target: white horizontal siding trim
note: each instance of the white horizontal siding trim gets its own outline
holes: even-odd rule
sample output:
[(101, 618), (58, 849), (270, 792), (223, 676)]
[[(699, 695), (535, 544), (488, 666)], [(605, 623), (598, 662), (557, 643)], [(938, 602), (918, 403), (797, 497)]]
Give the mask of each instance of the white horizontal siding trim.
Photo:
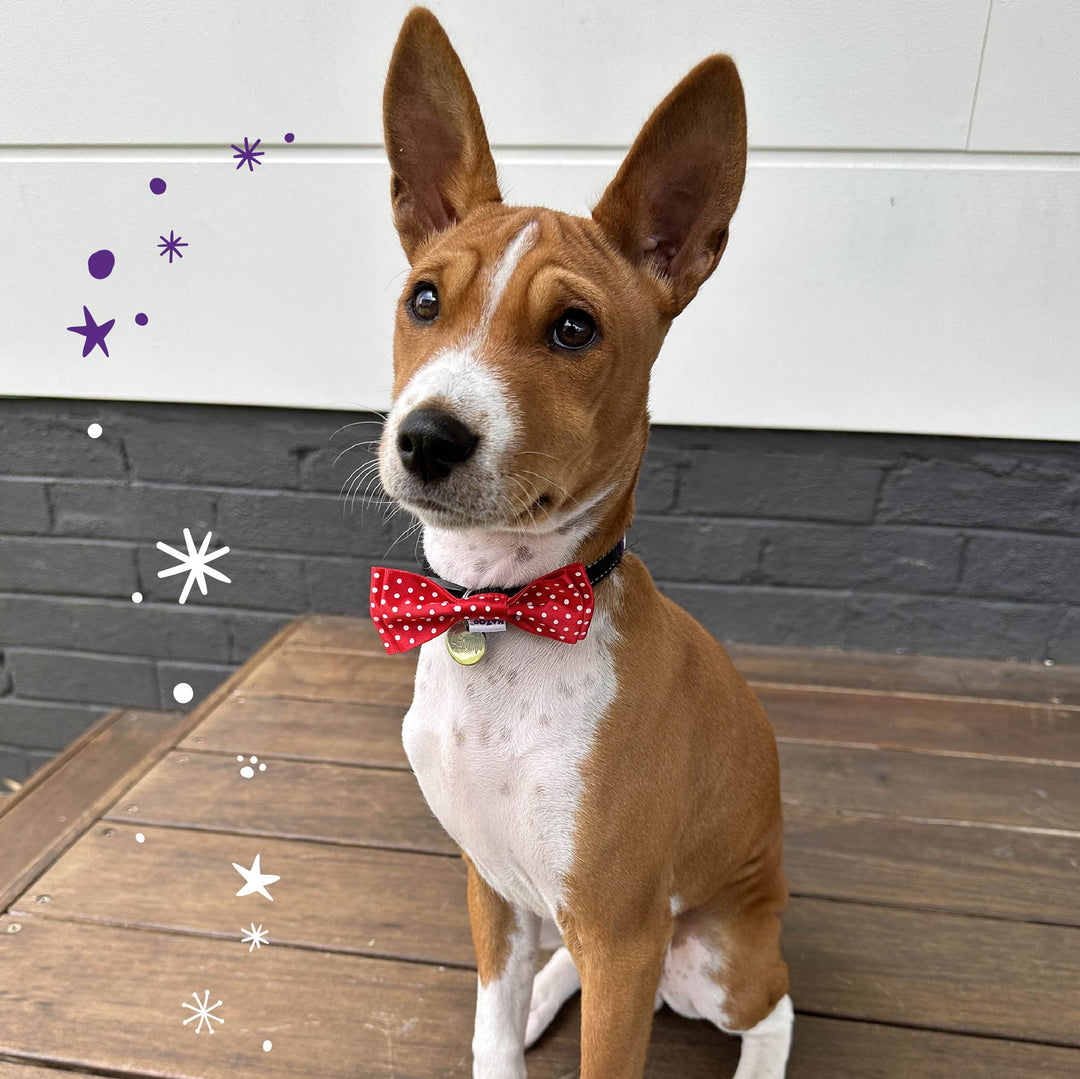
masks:
[[(1080, 271), (1080, 164), (1075, 157), (939, 154), (796, 154), (755, 152), (727, 254), (713, 280), (675, 325), (656, 369), (652, 411), (658, 422), (1080, 439), (1080, 306), (1075, 300)], [(0, 279), (7, 314), (0, 344), (0, 393), (342, 408), (384, 407), (388, 400), (392, 314), (404, 261), (390, 225), (386, 164), (376, 147), (305, 159), (282, 147), (254, 174), (236, 173), (228, 156), (144, 157), (138, 149), (95, 160), (0, 160), (0, 232), (6, 244)], [(511, 151), (499, 155), (500, 174), (510, 199), (584, 213), (614, 172), (618, 152)], [(64, 329), (79, 322), (83, 303), (100, 320), (116, 317), (109, 357), (80, 355), (81, 339)], [(170, 267), (153, 246), (171, 227), (191, 242), (183, 261)], [(85, 257), (102, 246), (117, 253), (117, 270), (104, 282), (89, 278)], [(170, 182), (165, 196), (150, 195), (146, 182), (160, 173)], [(140, 309), (151, 315), (144, 329), (131, 321)]]

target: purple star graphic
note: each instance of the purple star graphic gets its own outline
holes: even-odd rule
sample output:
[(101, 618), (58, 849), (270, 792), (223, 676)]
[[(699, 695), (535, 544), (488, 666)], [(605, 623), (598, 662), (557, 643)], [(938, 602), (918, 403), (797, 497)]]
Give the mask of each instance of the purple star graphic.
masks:
[(254, 164), (262, 164), (257, 159), (262, 156), (265, 152), (256, 150), (257, 146), (261, 143), (261, 139), (256, 139), (254, 143), (249, 146), (249, 140), (245, 136), (243, 149), (233, 143), (231, 147), (239, 152), (231, 156), (241, 159), (235, 169), (239, 170), (245, 163), (249, 166), (249, 171), (254, 171)]
[(97, 345), (108, 358), (109, 354), (105, 339), (115, 323), (115, 318), (100, 325), (96, 324), (87, 307), (83, 306), (85, 325), (68, 327), (68, 331), (83, 335), (85, 339), (82, 354), (84, 358), (90, 354)]
[(180, 247), (189, 246), (189, 244), (180, 242), (181, 236), (175, 236), (173, 230), (170, 230), (170, 236), (168, 240), (162, 235), (160, 238), (163, 242), (155, 246), (163, 248), (159, 255), (163, 256), (168, 252), (170, 265), (173, 260), (174, 253), (179, 259), (183, 257)]

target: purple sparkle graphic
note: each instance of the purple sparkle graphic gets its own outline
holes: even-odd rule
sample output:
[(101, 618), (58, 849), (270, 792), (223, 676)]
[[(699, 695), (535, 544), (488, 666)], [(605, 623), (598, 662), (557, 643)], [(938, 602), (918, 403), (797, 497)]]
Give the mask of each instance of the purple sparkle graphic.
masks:
[(258, 160), (265, 152), (256, 150), (257, 146), (261, 143), (261, 139), (256, 139), (254, 143), (249, 146), (249, 140), (245, 136), (243, 149), (233, 143), (231, 147), (239, 152), (231, 156), (241, 159), (235, 169), (239, 170), (246, 163), (250, 171), (254, 172), (254, 164), (262, 164)]
[(115, 264), (115, 255), (107, 249), (101, 249), (90, 255), (88, 259), (88, 270), (92, 277), (99, 280), (107, 278), (111, 273)]
[(167, 185), (165, 180), (159, 177), (156, 177), (150, 180), (149, 187), (152, 193), (159, 195), (165, 192)]
[(140, 326), (145, 326), (148, 322), (148, 316), (144, 313), (141, 312), (135, 315), (135, 323)]
[(95, 322), (87, 307), (83, 305), (84, 325), (68, 327), (68, 331), (83, 335), (85, 339), (82, 354), (84, 358), (90, 354), (95, 347), (100, 347), (107, 358), (109, 353), (105, 342), (105, 338), (114, 325), (116, 319), (112, 319), (100, 325)]
[(291, 143), (294, 141), (295, 137), (294, 133), (290, 132), (284, 135), (284, 141), (287, 143)]
[(160, 253), (161, 257), (168, 252), (170, 265), (172, 263), (174, 254), (180, 258), (184, 257), (179, 247), (190, 246), (186, 243), (181, 243), (181, 236), (175, 236), (173, 230), (170, 230), (170, 236), (168, 240), (162, 235), (160, 238), (163, 242), (157, 245), (163, 249)]

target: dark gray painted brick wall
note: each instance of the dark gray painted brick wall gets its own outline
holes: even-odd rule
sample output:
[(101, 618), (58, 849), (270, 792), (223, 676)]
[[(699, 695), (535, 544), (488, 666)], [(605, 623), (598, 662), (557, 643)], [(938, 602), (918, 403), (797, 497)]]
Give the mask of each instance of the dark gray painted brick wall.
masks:
[[(351, 473), (371, 459), (364, 443), (379, 434), (372, 416), (287, 410), (6, 399), (0, 407), (0, 776), (21, 780), (112, 706), (175, 707), (171, 687), (180, 680), (193, 685), (196, 702), (297, 612), (365, 614), (367, 568), (374, 559), (412, 563), (415, 538), (394, 542), (411, 522), (377, 507), (348, 506), (339, 494)], [(724, 640), (806, 644), (861, 649), (1080, 662), (1080, 447), (1074, 444), (778, 431), (656, 427), (643, 471), (632, 543), (664, 589)], [(183, 575), (159, 579), (156, 572), (175, 564), (154, 546), (160, 540), (182, 549), (185, 526), (199, 543), (207, 529), (231, 551), (215, 564), (233, 580), (177, 604)], [(105, 428), (97, 441), (85, 434), (91, 421)]]

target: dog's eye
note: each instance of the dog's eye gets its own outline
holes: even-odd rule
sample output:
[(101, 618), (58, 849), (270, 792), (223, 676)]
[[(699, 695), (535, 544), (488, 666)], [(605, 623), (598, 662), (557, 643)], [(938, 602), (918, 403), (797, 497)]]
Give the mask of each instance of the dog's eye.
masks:
[(552, 341), (559, 347), (570, 350), (582, 349), (596, 338), (597, 328), (592, 316), (580, 309), (572, 308), (563, 312), (556, 321), (552, 333)]
[(440, 309), (438, 293), (434, 285), (429, 282), (421, 282), (416, 285), (407, 302), (407, 309), (418, 319), (424, 321), (432, 321), (438, 316)]

